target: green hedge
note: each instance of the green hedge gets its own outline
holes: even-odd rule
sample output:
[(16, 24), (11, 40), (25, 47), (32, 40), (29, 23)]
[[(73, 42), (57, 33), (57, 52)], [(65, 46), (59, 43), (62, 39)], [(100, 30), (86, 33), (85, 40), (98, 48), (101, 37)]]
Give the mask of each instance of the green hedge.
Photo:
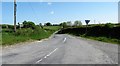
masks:
[(62, 30), (58, 32), (58, 34), (62, 34), (67, 33), (79, 36), (80, 35), (81, 35), (85, 34), (87, 36), (101, 37), (113, 38), (120, 39), (120, 26), (114, 27), (113, 26), (111, 27), (104, 25), (106, 26), (101, 26), (97, 25), (99, 26), (88, 27), (87, 31), (88, 30), (86, 34), (86, 30), (86, 27), (72, 28), (60, 29)]

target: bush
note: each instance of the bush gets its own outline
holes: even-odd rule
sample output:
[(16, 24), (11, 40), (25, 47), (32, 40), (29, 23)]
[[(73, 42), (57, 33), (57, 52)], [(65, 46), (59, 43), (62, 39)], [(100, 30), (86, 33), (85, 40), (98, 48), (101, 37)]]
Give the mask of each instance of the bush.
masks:
[(21, 35), (24, 36), (30, 36), (30, 34), (34, 31), (32, 29), (28, 28), (25, 29), (25, 28), (21, 29), (18, 29), (15, 34), (17, 36)]
[(33, 22), (29, 21), (28, 22), (26, 21), (23, 22), (23, 27), (26, 28), (30, 28), (35, 29), (35, 24)]
[(113, 28), (115, 26), (111, 23), (107, 23), (107, 25), (106, 23), (104, 27), (109, 28)]
[(8, 25), (9, 30), (10, 29), (14, 29), (14, 26), (12, 25)]
[(6, 25), (2, 25), (2, 28), (6, 28)]
[(2, 28), (5, 28), (14, 29), (14, 25), (8, 25), (4, 24), (3, 26), (2, 24)]
[(53, 25), (49, 22), (44, 24), (46, 25), (44, 26), (51, 26)]
[(105, 26), (99, 25), (94, 26), (92, 27), (88, 27), (87, 31), (88, 30), (86, 34), (86, 28), (86, 27), (73, 28), (69, 28), (63, 29), (57, 33), (61, 34), (67, 33), (70, 34), (77, 35), (77, 36), (85, 34), (87, 36), (99, 37), (103, 37), (110, 38), (120, 39), (120, 27), (119, 26), (115, 27), (113, 27), (113, 24), (105, 24)]

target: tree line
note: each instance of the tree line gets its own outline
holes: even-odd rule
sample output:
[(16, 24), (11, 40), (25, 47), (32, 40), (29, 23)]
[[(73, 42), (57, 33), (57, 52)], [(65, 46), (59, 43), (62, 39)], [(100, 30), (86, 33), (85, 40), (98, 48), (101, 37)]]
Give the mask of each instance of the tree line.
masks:
[[(59, 24), (53, 24), (50, 22), (44, 23), (44, 25), (41, 23), (39, 23), (39, 25), (35, 25), (35, 23), (31, 21), (23, 21), (21, 25), (18, 21), (17, 28), (17, 29), (20, 28), (20, 29), (23, 28), (30, 28), (35, 29), (36, 27), (37, 26), (41, 26), (39, 27), (43, 28), (43, 26), (60, 26), (64, 28), (66, 27), (75, 26), (82, 26), (82, 22), (78, 20), (76, 20), (73, 24), (71, 21), (63, 22)], [(7, 28), (14, 29), (14, 26), (12, 25), (2, 25), (2, 28)]]

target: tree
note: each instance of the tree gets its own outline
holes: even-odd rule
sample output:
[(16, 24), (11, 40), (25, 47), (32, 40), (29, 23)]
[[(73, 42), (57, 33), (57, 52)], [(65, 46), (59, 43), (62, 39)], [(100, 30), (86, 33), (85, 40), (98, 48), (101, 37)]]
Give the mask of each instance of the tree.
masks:
[(77, 21), (74, 22), (74, 26), (82, 26), (82, 22), (77, 20)]
[(39, 26), (43, 29), (42, 23), (39, 23)]
[(23, 27), (26, 28), (30, 28), (35, 29), (35, 24), (33, 22), (29, 21), (28, 22), (26, 21), (23, 22)]
[(53, 25), (49, 22), (44, 24), (47, 26), (51, 26)]
[(65, 22), (61, 23), (60, 22), (60, 26), (64, 27), (63, 28), (67, 27), (67, 23)]
[(66, 24), (68, 25), (66, 26), (72, 26), (72, 22), (70, 21), (69, 20)]
[(22, 29), (21, 28), (20, 23), (18, 21), (18, 28)]

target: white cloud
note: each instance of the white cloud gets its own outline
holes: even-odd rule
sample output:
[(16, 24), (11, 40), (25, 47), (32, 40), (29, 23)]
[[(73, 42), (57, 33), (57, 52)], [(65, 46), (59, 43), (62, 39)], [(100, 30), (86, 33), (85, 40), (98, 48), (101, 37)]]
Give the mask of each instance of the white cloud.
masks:
[(50, 2), (48, 2), (48, 5), (52, 5), (52, 3)]
[(50, 14), (54, 14), (54, 11), (51, 11)]

